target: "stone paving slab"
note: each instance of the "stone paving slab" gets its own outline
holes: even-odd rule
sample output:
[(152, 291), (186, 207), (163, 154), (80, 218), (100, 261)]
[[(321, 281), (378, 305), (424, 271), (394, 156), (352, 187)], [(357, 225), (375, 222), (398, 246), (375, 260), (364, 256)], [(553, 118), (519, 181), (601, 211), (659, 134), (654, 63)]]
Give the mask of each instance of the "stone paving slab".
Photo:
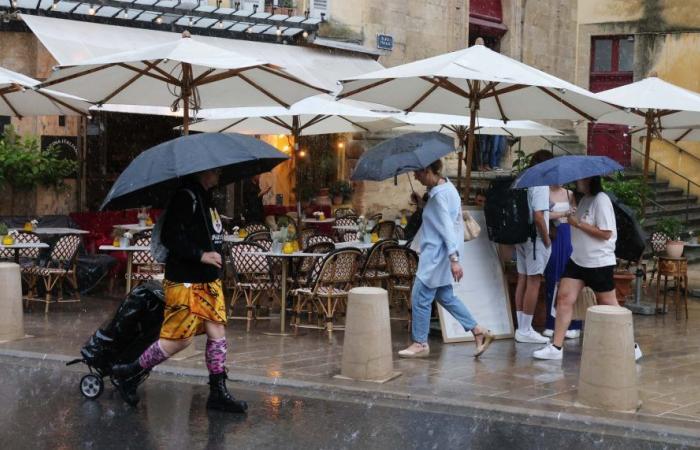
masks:
[[(517, 344), (512, 340), (497, 340), (480, 360), (472, 359), (473, 343), (442, 344), (440, 337), (431, 337), (431, 357), (426, 359), (412, 360), (394, 359), (394, 369), (403, 375), (385, 384), (355, 382), (332, 378), (340, 371), (343, 332), (335, 333), (332, 342), (319, 332), (311, 331), (300, 337), (265, 336), (262, 332), (277, 329), (279, 325), (275, 320), (261, 322), (248, 334), (241, 321), (231, 321), (228, 327), (230, 377), (241, 382), (317, 390), (321, 392), (342, 392), (370, 398), (376, 396), (398, 399), (412, 399), (439, 404), (491, 408), (507, 408), (529, 413), (584, 416), (589, 420), (612, 420), (633, 428), (656, 426), (670, 428), (700, 438), (700, 302), (690, 300), (690, 320), (676, 320), (673, 313), (662, 316), (635, 316), (635, 337), (646, 355), (637, 366), (642, 407), (636, 414), (617, 414), (575, 406), (581, 345), (581, 341), (567, 341), (563, 362), (533, 360), (530, 354), (538, 345)], [(79, 304), (67, 304), (54, 307), (47, 316), (37, 310), (24, 313), (25, 332), (33, 337), (0, 344), (0, 355), (67, 360), (78, 356), (80, 347), (99, 325), (113, 314), (119, 301), (92, 297)], [(169, 361), (158, 369), (164, 373), (205, 376), (206, 368), (201, 354), (182, 361)], [(392, 331), (393, 349), (397, 351), (411, 341), (404, 322), (394, 322)]]

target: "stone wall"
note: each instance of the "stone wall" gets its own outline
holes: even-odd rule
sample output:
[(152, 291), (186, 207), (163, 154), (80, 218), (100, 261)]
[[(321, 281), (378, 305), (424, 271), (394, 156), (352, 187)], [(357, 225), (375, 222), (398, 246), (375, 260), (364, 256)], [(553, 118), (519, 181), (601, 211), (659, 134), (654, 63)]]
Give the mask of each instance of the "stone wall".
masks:
[[(67, 214), (78, 209), (77, 199), (78, 193), (78, 187), (75, 180), (68, 180), (65, 188), (58, 191), (54, 189), (41, 187), (34, 191), (28, 192), (14, 192), (7, 186), (0, 188), (0, 215), (21, 214), (33, 215), (52, 214)], [(46, 78), (56, 62), (47, 50), (31, 32), (16, 32), (2, 31), (0, 35), (0, 66), (40, 80)], [(58, 116), (43, 116), (37, 117), (12, 118), (12, 123), (20, 135), (77, 136), (81, 118), (69, 116), (65, 118), (65, 126), (59, 126)]]
[[(635, 40), (634, 53), (634, 81), (640, 80), (653, 74), (665, 80), (700, 93), (700, 79), (697, 75), (697, 68), (700, 64), (700, 16), (695, 3), (682, 0), (581, 0), (578, 13), (577, 66), (576, 74), (577, 84), (587, 88), (589, 84), (591, 37), (611, 35), (633, 35)], [(677, 147), (654, 139), (651, 148), (651, 157), (700, 185), (700, 143), (680, 142)], [(659, 167), (658, 175), (669, 180), (674, 186), (686, 189), (686, 182), (669, 171)], [(631, 146), (640, 151), (644, 151), (643, 139), (634, 138)], [(633, 152), (633, 164), (642, 167), (642, 156)], [(700, 196), (700, 190), (691, 186), (691, 193)]]

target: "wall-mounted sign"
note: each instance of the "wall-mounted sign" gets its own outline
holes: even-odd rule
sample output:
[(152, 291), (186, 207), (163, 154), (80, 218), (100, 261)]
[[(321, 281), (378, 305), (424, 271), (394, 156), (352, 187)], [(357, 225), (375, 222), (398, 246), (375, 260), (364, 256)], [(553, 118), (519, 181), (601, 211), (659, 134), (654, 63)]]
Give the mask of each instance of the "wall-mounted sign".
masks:
[(377, 47), (378, 49), (387, 50), (392, 50), (393, 48), (393, 36), (389, 35), (382, 34), (378, 34), (377, 37)]
[[(77, 137), (75, 136), (55, 136), (41, 135), (41, 148), (46, 149), (52, 145), (58, 152), (58, 158), (74, 161), (79, 161), (79, 151)], [(74, 173), (70, 178), (76, 177), (78, 173)]]

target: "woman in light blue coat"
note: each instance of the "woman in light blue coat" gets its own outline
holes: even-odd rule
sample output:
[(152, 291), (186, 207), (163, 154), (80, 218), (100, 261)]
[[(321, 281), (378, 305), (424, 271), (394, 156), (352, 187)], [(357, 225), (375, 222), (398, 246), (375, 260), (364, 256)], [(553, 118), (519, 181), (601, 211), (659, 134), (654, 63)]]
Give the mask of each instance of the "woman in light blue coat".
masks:
[(441, 175), (442, 162), (437, 160), (424, 169), (414, 172), (415, 179), (428, 188), (428, 199), (425, 203), (413, 192), (412, 198), (423, 210), (423, 222), (416, 238), (419, 242), (420, 250), (419, 262), (415, 281), (412, 290), (412, 334), (413, 344), (399, 353), (399, 357), (414, 358), (429, 356), (428, 336), (432, 304), (435, 299), (468, 331), (472, 332), (475, 338), (476, 350), (475, 357), (479, 356), (488, 348), (494, 336), (489, 331), (478, 325), (464, 304), (453, 292), (452, 283), (460, 281), (464, 273), (459, 261), (459, 255), (463, 242), (463, 223), (460, 197), (452, 183)]

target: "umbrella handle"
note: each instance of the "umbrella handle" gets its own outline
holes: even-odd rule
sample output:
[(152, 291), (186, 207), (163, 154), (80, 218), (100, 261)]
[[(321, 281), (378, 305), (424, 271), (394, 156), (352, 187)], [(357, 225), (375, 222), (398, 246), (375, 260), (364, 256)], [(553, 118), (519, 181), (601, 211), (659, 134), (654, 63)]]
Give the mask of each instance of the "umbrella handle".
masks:
[(410, 176), (411, 175), (407, 173), (407, 178), (408, 176), (409, 183), (412, 193), (415, 193), (415, 190), (413, 189), (412, 182)]

